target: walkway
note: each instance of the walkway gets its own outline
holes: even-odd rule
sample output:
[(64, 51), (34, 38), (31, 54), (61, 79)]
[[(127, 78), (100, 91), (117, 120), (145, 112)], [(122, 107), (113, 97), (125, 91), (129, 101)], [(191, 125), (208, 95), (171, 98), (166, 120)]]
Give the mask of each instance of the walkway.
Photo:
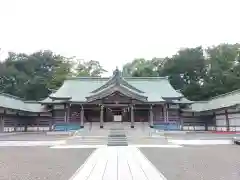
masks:
[(133, 147), (103, 147), (94, 151), (92, 155), (88, 159), (77, 171), (70, 180), (80, 180), (78, 179), (85, 180), (150, 180), (148, 179), (155, 180), (165, 180), (165, 178), (137, 148)]

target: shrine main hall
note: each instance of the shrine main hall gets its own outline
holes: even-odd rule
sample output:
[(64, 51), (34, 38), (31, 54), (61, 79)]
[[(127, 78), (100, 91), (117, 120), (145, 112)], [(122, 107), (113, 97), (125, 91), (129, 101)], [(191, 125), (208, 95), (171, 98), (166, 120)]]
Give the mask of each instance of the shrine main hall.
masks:
[(67, 79), (57, 91), (49, 95), (49, 97), (40, 102), (51, 111), (52, 115), (51, 124), (59, 124), (64, 123), (75, 124), (79, 124), (82, 129), (85, 123), (89, 122), (94, 123), (99, 123), (99, 128), (104, 128), (104, 124), (107, 122), (129, 122), (129, 127), (134, 128), (136, 122), (149, 123), (149, 127), (153, 127), (154, 123), (159, 122), (177, 122), (181, 123), (180, 112), (181, 107), (184, 107), (192, 102), (183, 97), (183, 95), (172, 87), (167, 77), (122, 77), (121, 73), (117, 68), (110, 78), (92, 77), (80, 77)]

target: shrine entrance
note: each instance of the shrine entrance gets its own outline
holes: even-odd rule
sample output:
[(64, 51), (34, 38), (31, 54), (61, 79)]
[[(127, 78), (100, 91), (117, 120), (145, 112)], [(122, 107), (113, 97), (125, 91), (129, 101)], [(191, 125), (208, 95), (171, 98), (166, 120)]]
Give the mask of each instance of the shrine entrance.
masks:
[(123, 119), (124, 113), (124, 108), (120, 107), (107, 107), (106, 110), (106, 121), (109, 122), (122, 122), (124, 118)]

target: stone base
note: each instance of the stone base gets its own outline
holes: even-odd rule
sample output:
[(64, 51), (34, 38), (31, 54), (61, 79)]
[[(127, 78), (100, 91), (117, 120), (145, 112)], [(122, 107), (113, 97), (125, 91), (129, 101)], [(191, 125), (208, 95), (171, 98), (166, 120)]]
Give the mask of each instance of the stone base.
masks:
[(100, 127), (101, 128), (103, 128), (102, 124)]
[(47, 134), (45, 135), (62, 135), (71, 136), (75, 133), (74, 132), (66, 131), (50, 131), (45, 133)]
[(235, 139), (234, 144), (239, 145), (240, 145), (240, 141), (238, 140), (236, 140)]
[(134, 128), (134, 125), (131, 125), (131, 128)]

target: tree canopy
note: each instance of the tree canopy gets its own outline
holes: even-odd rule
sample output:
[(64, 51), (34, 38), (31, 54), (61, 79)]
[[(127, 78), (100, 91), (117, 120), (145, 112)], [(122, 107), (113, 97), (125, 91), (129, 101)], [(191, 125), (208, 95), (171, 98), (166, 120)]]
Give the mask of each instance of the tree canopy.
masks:
[(28, 100), (34, 100), (44, 98), (53, 90), (57, 89), (61, 86), (63, 82), (67, 77), (80, 76), (100, 76), (105, 71), (100, 64), (96, 61), (81, 61), (73, 57), (69, 58), (56, 54), (48, 50), (33, 53), (29, 55), (22, 53), (18, 53), (10, 52), (6, 60), (0, 63), (0, 90), (3, 92), (18, 96)]
[(123, 70), (123, 76), (133, 76), (137, 77), (146, 76), (168, 76), (171, 84), (175, 89), (179, 90), (188, 98), (192, 100), (202, 100), (240, 88), (240, 63), (239, 65), (240, 59), (239, 51), (240, 49), (240, 44), (219, 44), (221, 45), (210, 47), (204, 49), (201, 47), (191, 48), (187, 48), (180, 50), (174, 55), (172, 57), (160, 58), (154, 58), (151, 60), (140, 59), (136, 59), (131, 62), (124, 65)]
[[(171, 84), (176, 90), (180, 90), (185, 96), (191, 100), (202, 100), (240, 88), (240, 44), (219, 44), (221, 45), (204, 48), (200, 47), (180, 49), (174, 56), (161, 58), (153, 58), (149, 60), (141, 58), (136, 59), (124, 65), (122, 70), (123, 76), (143, 77), (164, 76), (168, 76)], [(56, 54), (49, 50), (45, 50), (30, 54), (9, 52), (8, 57), (2, 62), (0, 62), (0, 91), (18, 96), (28, 100), (38, 100), (47, 96), (51, 91), (59, 88), (67, 77), (84, 76), (95, 76), (100, 77), (105, 71), (99, 62), (92, 60), (88, 61), (80, 60), (74, 57), (66, 57)]]

